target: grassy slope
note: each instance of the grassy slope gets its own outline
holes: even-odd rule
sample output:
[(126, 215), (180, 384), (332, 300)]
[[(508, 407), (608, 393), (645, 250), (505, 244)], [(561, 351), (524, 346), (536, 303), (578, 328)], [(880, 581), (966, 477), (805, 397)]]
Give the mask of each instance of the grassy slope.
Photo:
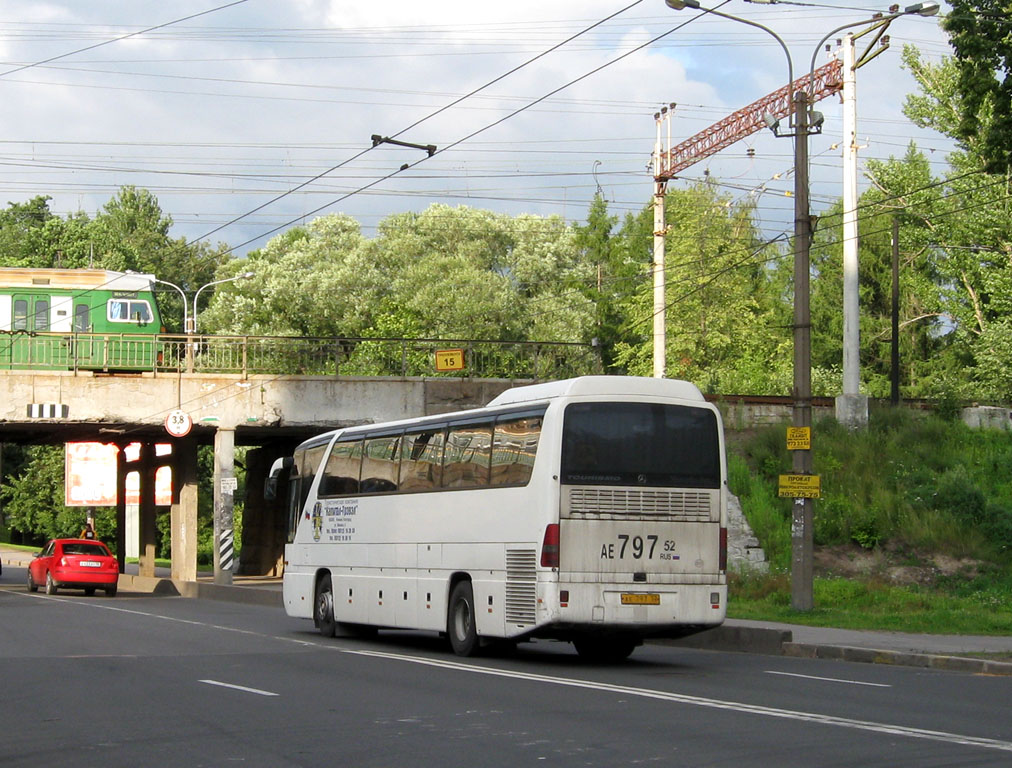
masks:
[[(785, 426), (729, 435), (731, 489), (741, 498), (744, 511), (772, 563), (771, 576), (732, 574), (729, 615), (733, 617), (855, 628), (942, 633), (1012, 634), (1012, 456), (1012, 436), (1007, 432), (968, 429), (960, 423), (888, 410), (873, 412), (868, 429), (850, 433), (831, 421), (815, 426), (815, 470), (822, 476), (823, 498), (816, 502), (816, 551), (850, 547), (874, 553), (879, 566), (869, 572), (842, 576), (818, 571), (814, 586), (815, 610), (803, 614), (790, 609), (790, 501), (776, 498), (776, 475), (787, 471), (790, 459), (785, 448)], [(958, 566), (944, 570), (933, 566), (943, 557)], [(920, 577), (907, 583), (896, 575), (915, 571)]]

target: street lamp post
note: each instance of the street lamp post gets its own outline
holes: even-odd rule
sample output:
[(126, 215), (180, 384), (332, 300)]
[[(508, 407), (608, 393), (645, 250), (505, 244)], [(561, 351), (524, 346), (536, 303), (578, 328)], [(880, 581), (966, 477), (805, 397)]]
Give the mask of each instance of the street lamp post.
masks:
[(247, 271), (238, 275), (213, 281), (202, 286), (196, 291), (193, 302), (193, 310), (191, 322), (192, 327), (187, 327), (186, 330), (188, 334), (195, 334), (197, 330), (197, 303), (201, 292), (206, 288), (243, 279), (252, 278), (255, 273), (251, 271)]
[[(214, 444), (215, 462), (213, 493), (213, 532), (215, 545), (213, 553), (214, 583), (221, 585), (232, 585), (234, 542), (233, 514), (234, 508), (233, 492), (235, 487), (234, 466), (234, 428), (221, 427), (216, 431)], [(197, 328), (197, 312), (199, 295), (206, 288), (234, 281), (253, 277), (255, 272), (249, 271), (235, 276), (210, 282), (200, 287), (194, 295), (192, 322), (187, 331), (188, 335), (195, 335)]]
[[(794, 401), (792, 421), (794, 427), (811, 427), (811, 331), (810, 308), (810, 251), (812, 231), (809, 198), (808, 163), (808, 137), (811, 129), (809, 95), (805, 90), (793, 94), (794, 118), (793, 133), (778, 133), (775, 121), (769, 123), (776, 136), (794, 136), (795, 206), (794, 249), (794, 372), (793, 391)], [(795, 497), (792, 515), (792, 545), (791, 604), (796, 611), (810, 611), (813, 607), (813, 499)], [(785, 53), (789, 72), (789, 87), (793, 86), (793, 61), (789, 50), (782, 38), (769, 28), (750, 20), (715, 10), (701, 7), (699, 0), (665, 0), (667, 6), (677, 11), (687, 7), (761, 29), (774, 37)], [(813, 53), (810, 71), (814, 71), (815, 58), (823, 43), (833, 34), (847, 28), (890, 21), (902, 15), (931, 15), (939, 11), (936, 3), (919, 3), (900, 10), (896, 6), (887, 14), (837, 27), (821, 40)], [(792, 469), (795, 474), (812, 475), (812, 456), (810, 448), (792, 451)], [(815, 128), (821, 127), (821, 116), (817, 117)]]

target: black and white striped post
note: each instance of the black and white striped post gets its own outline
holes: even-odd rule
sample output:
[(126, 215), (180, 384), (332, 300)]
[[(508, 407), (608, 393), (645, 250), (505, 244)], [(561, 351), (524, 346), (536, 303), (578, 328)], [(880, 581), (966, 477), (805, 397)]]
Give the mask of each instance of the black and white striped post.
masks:
[(214, 445), (214, 540), (217, 545), (214, 552), (214, 583), (222, 585), (231, 585), (233, 577), (234, 551), (233, 511), (234, 507), (234, 493), (238, 484), (234, 473), (234, 429), (220, 427), (216, 430)]

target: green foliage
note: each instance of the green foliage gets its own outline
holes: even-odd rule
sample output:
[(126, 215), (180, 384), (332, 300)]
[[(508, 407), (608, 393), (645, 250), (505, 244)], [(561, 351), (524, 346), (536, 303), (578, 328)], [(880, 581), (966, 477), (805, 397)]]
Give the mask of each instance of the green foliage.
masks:
[(815, 578), (813, 585), (814, 610), (796, 613), (790, 606), (790, 581), (782, 575), (763, 576), (751, 573), (747, 578), (731, 577), (728, 615), (732, 618), (790, 622), (805, 625), (907, 632), (999, 635), (1012, 634), (1012, 614), (1003, 609), (1012, 597), (1008, 579), (975, 581), (962, 590), (930, 592), (919, 588), (888, 585), (881, 582)]
[[(821, 476), (822, 498), (815, 502), (814, 535), (816, 545), (839, 545), (853, 543), (870, 550), (886, 544), (914, 549), (925, 548), (957, 556), (970, 556), (988, 561), (1005, 562), (1012, 539), (1012, 444), (1006, 432), (970, 429), (961, 423), (899, 409), (873, 409), (867, 430), (847, 430), (831, 419), (817, 424), (813, 430), (814, 470)], [(761, 544), (772, 551), (771, 560), (776, 566), (785, 542), (789, 548), (789, 507), (778, 506), (786, 500), (776, 498), (777, 476), (790, 470), (785, 444), (784, 426), (759, 429), (731, 449), (737, 454), (729, 457), (733, 492), (742, 496), (742, 507)], [(770, 514), (769, 507), (779, 510), (781, 514)]]
[(1006, 0), (950, 0), (954, 10), (944, 20), (943, 25), (950, 34), (958, 72), (958, 89), (962, 96), (957, 127), (958, 135), (966, 141), (978, 141), (980, 154), (990, 171), (1004, 173), (1012, 168), (1012, 92), (1008, 86), (1012, 77), (1012, 36), (1008, 24), (1009, 7)]

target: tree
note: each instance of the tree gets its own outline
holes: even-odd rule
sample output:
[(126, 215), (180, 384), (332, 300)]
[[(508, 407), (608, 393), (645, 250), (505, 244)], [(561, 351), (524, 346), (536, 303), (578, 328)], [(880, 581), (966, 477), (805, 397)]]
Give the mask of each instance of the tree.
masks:
[(955, 53), (955, 63), (958, 70), (958, 90), (961, 96), (958, 124), (956, 128), (957, 137), (968, 144), (979, 144), (979, 156), (988, 172), (1001, 173), (1012, 170), (1012, 28), (1009, 24), (1010, 6), (1008, 0), (950, 0), (953, 10), (942, 23), (950, 35), (950, 41)]
[[(693, 380), (707, 392), (784, 394), (790, 388), (789, 334), (779, 319), (778, 299), (765, 261), (775, 250), (758, 238), (753, 226), (750, 207), (735, 205), (729, 197), (717, 194), (709, 183), (668, 192), (666, 200), (666, 236), (667, 376)], [(652, 367), (653, 288), (649, 270), (652, 261), (653, 213), (649, 205), (637, 217), (628, 217), (620, 233), (628, 253), (640, 262), (640, 278), (624, 305), (627, 320), (623, 330), (635, 340), (618, 343), (616, 360), (633, 375), (650, 375)]]

